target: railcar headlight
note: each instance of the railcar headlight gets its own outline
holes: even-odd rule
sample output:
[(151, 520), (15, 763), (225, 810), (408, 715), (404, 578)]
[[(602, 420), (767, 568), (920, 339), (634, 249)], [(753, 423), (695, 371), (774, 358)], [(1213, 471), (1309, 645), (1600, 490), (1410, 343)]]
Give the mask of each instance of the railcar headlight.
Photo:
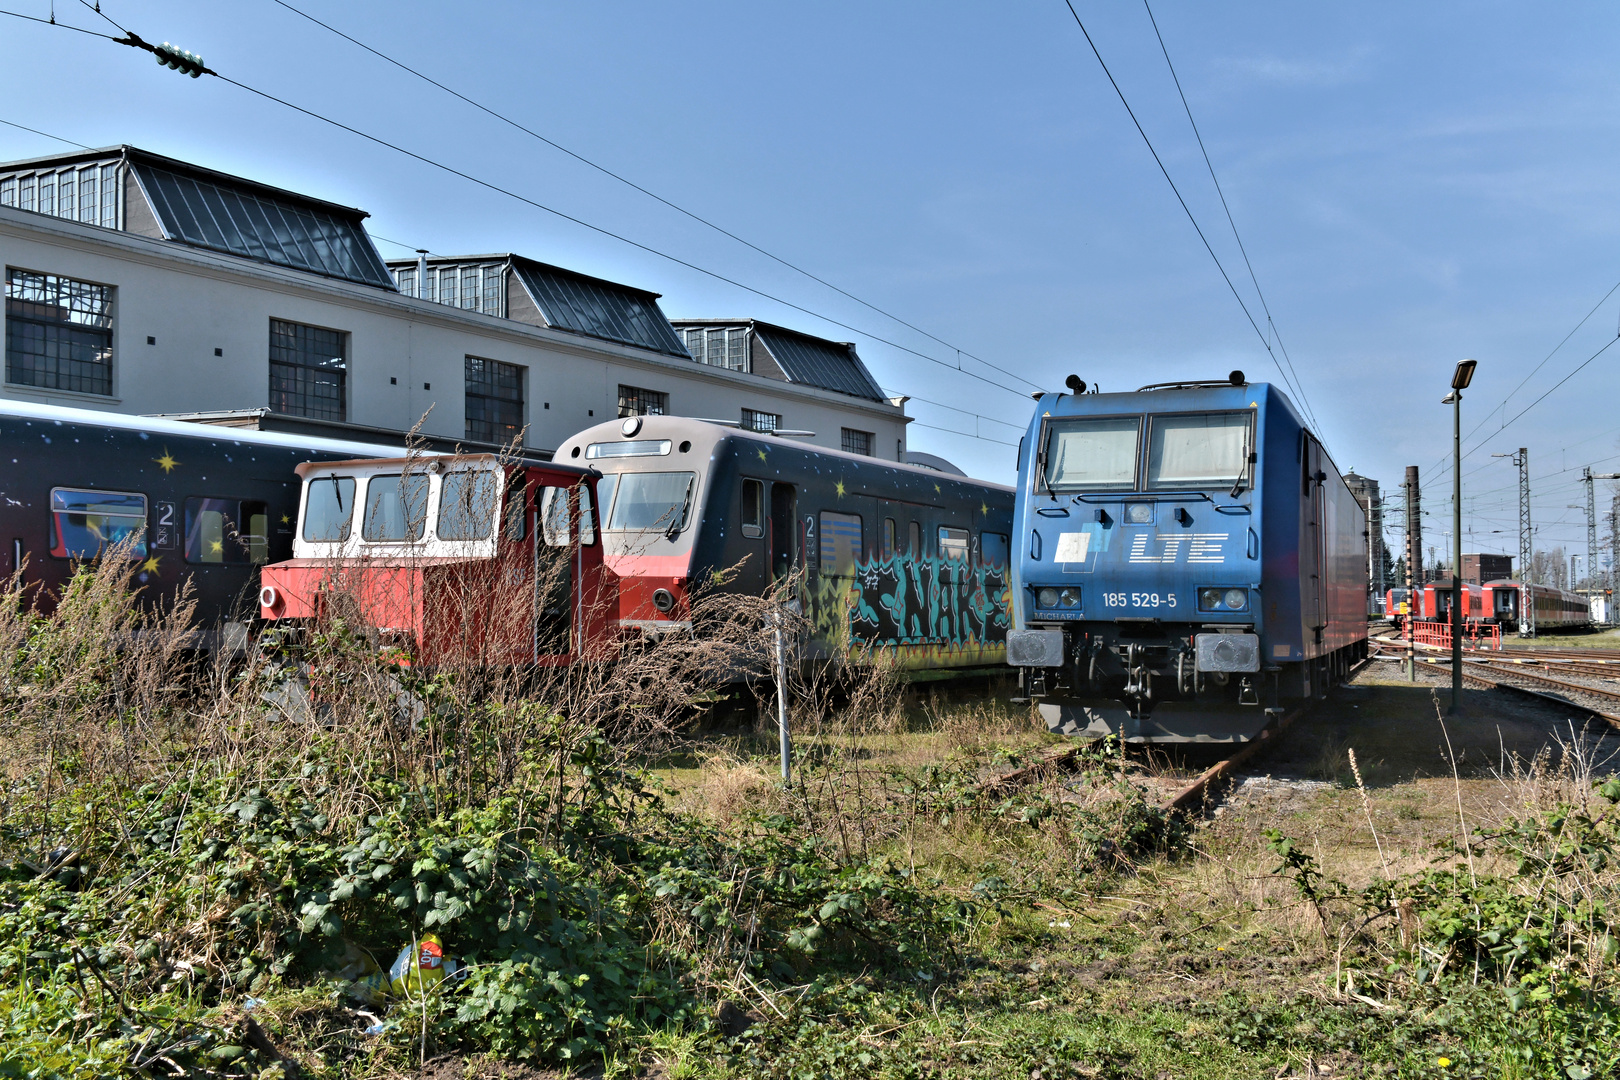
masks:
[(1037, 595), (1037, 602), (1039, 607), (1047, 609), (1057, 608), (1059, 604), (1059, 590), (1050, 587), (1041, 589)]
[(1225, 606), (1231, 610), (1243, 610), (1247, 605), (1247, 594), (1246, 590), (1233, 588), (1226, 590), (1224, 596)]
[(1081, 596), (1081, 592), (1079, 588), (1072, 587), (1062, 589), (1059, 595), (1059, 601), (1062, 607), (1069, 608), (1075, 608), (1080, 606)]
[(1153, 505), (1149, 503), (1134, 503), (1126, 505), (1126, 521), (1131, 524), (1151, 524), (1153, 520)]

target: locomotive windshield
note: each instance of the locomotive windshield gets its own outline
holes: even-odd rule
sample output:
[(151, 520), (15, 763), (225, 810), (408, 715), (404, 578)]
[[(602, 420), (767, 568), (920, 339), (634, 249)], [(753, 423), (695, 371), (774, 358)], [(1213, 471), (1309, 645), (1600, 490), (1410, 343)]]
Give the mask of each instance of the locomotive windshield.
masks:
[(497, 492), (494, 472), (486, 469), (457, 471), (446, 474), (442, 484), (436, 532), (440, 539), (459, 541), (483, 540), (489, 538), (496, 507)]
[(356, 483), (353, 477), (325, 477), (309, 481), (306, 488), (303, 533), (305, 541), (328, 542), (347, 540), (350, 532)]
[(677, 531), (685, 527), (689, 516), (695, 474), (690, 472), (643, 472), (621, 474), (608, 529), (614, 531)]
[(362, 523), (362, 535), (365, 540), (375, 542), (393, 542), (414, 541), (422, 538), (425, 526), (430, 481), (424, 473), (375, 475), (369, 478), (367, 486), (367, 503)]
[(1151, 420), (1146, 488), (1150, 490), (1191, 489), (1231, 487), (1243, 474), (1251, 445), (1249, 413), (1244, 412), (1155, 416)]
[(1046, 450), (1044, 477), (1047, 487), (1054, 490), (1132, 490), (1135, 485), (1138, 439), (1140, 420), (1135, 417), (1055, 421), (1052, 425)]

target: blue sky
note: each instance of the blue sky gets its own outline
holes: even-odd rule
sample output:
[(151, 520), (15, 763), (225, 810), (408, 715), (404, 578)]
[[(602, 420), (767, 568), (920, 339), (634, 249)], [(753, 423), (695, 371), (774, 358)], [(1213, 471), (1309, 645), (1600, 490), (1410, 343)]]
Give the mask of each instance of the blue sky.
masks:
[[(956, 346), (1049, 389), (1073, 371), (1107, 391), (1242, 368), (1253, 379), (1278, 379), (1272, 360), (1219, 275), (1061, 0), (1008, 4), (913, 3), (435, 4), (295, 0), (295, 5), (947, 342), (950, 348), (764, 258), (404, 74), (269, 0), (103, 0), (106, 13), (149, 40), (175, 42), (233, 78), (855, 327), (858, 335), (475, 186), (213, 79), (187, 80), (138, 52), (68, 31), (0, 17), (0, 64), (11, 90), (0, 118), (94, 146), (125, 142), (370, 210), (376, 235), (445, 254), (507, 249), (658, 291), (670, 316), (756, 316), (856, 343), (884, 388), (914, 395), (912, 448), (940, 453), (986, 479), (1011, 479), (1013, 447), (936, 428), (1014, 442), (1031, 409), (1021, 381), (971, 364), (1006, 391), (872, 339), (873, 334), (956, 366)], [(1620, 473), (1620, 345), (1601, 356), (1500, 433), (1494, 431), (1620, 333), (1619, 291), (1539, 370), (1534, 368), (1620, 279), (1618, 14), (1611, 6), (1198, 4), (1159, 0), (1154, 11), (1306, 398), (1338, 463), (1395, 487), (1409, 463), (1424, 469), (1428, 541), (1444, 550), (1449, 522), (1450, 409), (1439, 405), (1457, 358), (1481, 363), (1464, 408), (1465, 450), (1465, 550), (1516, 550), (1514, 471), (1490, 453), (1529, 447), (1539, 546), (1585, 549), (1579, 466)], [(1143, 7), (1076, 0), (1075, 6), (1255, 318), (1264, 319)], [(0, 126), (0, 158), (53, 152), (61, 143)], [(77, 0), (54, 0), (59, 21), (112, 29)], [(1, 8), (47, 17), (51, 0), (0, 0)]]

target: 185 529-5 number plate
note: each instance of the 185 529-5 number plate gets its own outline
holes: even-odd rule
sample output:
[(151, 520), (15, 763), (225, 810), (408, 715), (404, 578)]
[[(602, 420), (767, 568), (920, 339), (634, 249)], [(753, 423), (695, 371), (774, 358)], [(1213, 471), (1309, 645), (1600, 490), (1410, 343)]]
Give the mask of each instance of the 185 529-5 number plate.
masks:
[(1113, 611), (1133, 610), (1137, 611), (1162, 612), (1180, 610), (1175, 592), (1105, 592), (1101, 594), (1102, 604), (1105, 609)]

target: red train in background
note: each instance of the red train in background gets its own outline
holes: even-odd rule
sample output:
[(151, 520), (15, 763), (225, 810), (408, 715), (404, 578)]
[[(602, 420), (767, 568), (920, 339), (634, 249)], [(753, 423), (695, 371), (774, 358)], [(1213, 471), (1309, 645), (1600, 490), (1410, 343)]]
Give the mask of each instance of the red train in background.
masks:
[[(1452, 587), (1449, 583), (1429, 583), (1415, 590), (1401, 588), (1389, 589), (1386, 598), (1386, 611), (1399, 628), (1408, 618), (1420, 621), (1448, 623), (1451, 619)], [(1486, 618), (1487, 606), (1484, 590), (1478, 585), (1464, 582), (1464, 620), (1482, 620)]]
[[(1480, 586), (1465, 582), (1464, 619), (1498, 625), (1506, 632), (1517, 630), (1525, 585), (1515, 580), (1496, 580)], [(1449, 583), (1429, 583), (1414, 591), (1404, 588), (1389, 589), (1386, 598), (1386, 611), (1399, 628), (1408, 619), (1424, 622), (1450, 623), (1452, 588)], [(1590, 601), (1582, 595), (1543, 585), (1531, 585), (1530, 589), (1535, 605), (1535, 626), (1538, 631), (1585, 628), (1591, 624)]]
[[(1534, 625), (1538, 632), (1553, 629), (1580, 629), (1591, 625), (1590, 601), (1585, 596), (1545, 585), (1529, 585), (1529, 590), (1534, 599)], [(1500, 580), (1485, 583), (1487, 619), (1502, 626), (1504, 631), (1518, 627), (1525, 584), (1512, 580)]]

